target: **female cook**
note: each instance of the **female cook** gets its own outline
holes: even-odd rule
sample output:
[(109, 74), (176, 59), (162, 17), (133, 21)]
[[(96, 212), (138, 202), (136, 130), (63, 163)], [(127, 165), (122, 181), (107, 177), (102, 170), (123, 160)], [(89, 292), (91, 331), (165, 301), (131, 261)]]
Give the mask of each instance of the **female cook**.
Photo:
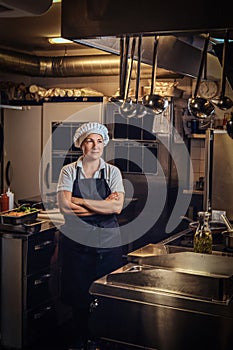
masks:
[(58, 194), (58, 201), (61, 212), (64, 216), (65, 223), (62, 227), (61, 251), (62, 255), (62, 300), (72, 306), (74, 320), (78, 337), (78, 345), (76, 342), (76, 349), (86, 349), (86, 341), (91, 337), (88, 327), (89, 310), (92, 298), (88, 291), (92, 282), (123, 265), (122, 256), (121, 237), (116, 215), (120, 213), (123, 207), (124, 197), (124, 188), (120, 170), (115, 166), (105, 162), (102, 157), (104, 147), (109, 142), (108, 129), (103, 125), (96, 122), (89, 122), (81, 125), (76, 131), (74, 137), (74, 145), (82, 149), (83, 155), (75, 162), (65, 165), (61, 170), (57, 188)]

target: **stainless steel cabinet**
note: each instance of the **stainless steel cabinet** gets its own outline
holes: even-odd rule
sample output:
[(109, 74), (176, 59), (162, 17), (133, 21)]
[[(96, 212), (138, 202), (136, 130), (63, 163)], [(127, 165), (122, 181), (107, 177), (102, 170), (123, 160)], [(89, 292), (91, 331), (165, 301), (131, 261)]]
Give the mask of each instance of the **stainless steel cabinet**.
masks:
[(53, 328), (57, 326), (57, 308), (59, 297), (59, 266), (57, 258), (57, 240), (59, 233), (55, 227), (50, 227), (50, 223), (46, 223), (39, 233), (29, 234), (1, 233), (1, 346), (6, 347), (21, 348), (32, 343), (48, 332)]

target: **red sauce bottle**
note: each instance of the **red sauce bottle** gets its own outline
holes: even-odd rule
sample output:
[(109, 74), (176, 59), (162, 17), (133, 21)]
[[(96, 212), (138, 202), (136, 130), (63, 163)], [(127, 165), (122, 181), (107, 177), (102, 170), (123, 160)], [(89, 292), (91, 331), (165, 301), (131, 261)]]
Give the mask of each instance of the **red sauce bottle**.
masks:
[(2, 193), (4, 194), (1, 194), (0, 201), (1, 206), (0, 207), (2, 212), (5, 211), (9, 210), (9, 198), (6, 193)]

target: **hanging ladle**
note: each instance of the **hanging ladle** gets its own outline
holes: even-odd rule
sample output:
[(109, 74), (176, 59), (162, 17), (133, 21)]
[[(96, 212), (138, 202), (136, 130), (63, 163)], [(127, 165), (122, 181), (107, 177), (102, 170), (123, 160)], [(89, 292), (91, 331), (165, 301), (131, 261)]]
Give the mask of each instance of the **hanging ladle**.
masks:
[(154, 88), (156, 76), (157, 60), (159, 36), (155, 36), (154, 41), (153, 59), (152, 66), (152, 67), (151, 89), (150, 94), (145, 95), (142, 100), (143, 105), (148, 108), (148, 109), (153, 111), (154, 114), (160, 114), (167, 108), (168, 104), (168, 100), (164, 97), (157, 94), (154, 94)]
[(135, 116), (136, 112), (136, 109), (135, 109), (131, 98), (128, 96), (129, 94), (130, 85), (132, 72), (134, 57), (136, 42), (136, 37), (133, 37), (132, 41), (130, 58), (128, 67), (127, 72), (125, 84), (124, 95), (124, 99), (122, 104), (120, 105), (119, 110), (120, 114), (125, 117), (129, 118)]
[(221, 87), (221, 91), (220, 96), (217, 97), (212, 99), (212, 101), (219, 109), (224, 110), (224, 111), (229, 109), (233, 106), (233, 102), (229, 97), (225, 96), (226, 80), (226, 62), (228, 50), (229, 32), (230, 31), (226, 30), (224, 41), (222, 57), (222, 68)]
[(227, 121), (226, 128), (228, 134), (233, 140), (233, 113), (231, 116), (231, 119)]
[(118, 106), (118, 107), (123, 104), (124, 100), (124, 90), (126, 77), (127, 71), (128, 60), (129, 46), (130, 40), (129, 35), (126, 35), (126, 37), (121, 37), (120, 40), (120, 65), (119, 84), (119, 91), (118, 95), (110, 97), (109, 102), (112, 102)]
[(210, 115), (214, 113), (214, 106), (211, 102), (204, 98), (198, 97), (198, 92), (200, 84), (202, 74), (207, 52), (209, 41), (210, 35), (208, 34), (205, 39), (204, 47), (203, 49), (201, 61), (198, 75), (194, 93), (194, 96), (189, 99), (188, 102), (188, 109), (191, 114), (195, 117), (201, 119), (205, 119), (209, 117), (210, 117)]
[(139, 92), (140, 82), (141, 64), (142, 46), (142, 37), (143, 36), (139, 35), (138, 40), (138, 52), (137, 54), (138, 58), (137, 67), (136, 84), (135, 89), (135, 101), (133, 101), (135, 110), (135, 117), (140, 118), (144, 117), (147, 113), (147, 109), (140, 103), (139, 102)]

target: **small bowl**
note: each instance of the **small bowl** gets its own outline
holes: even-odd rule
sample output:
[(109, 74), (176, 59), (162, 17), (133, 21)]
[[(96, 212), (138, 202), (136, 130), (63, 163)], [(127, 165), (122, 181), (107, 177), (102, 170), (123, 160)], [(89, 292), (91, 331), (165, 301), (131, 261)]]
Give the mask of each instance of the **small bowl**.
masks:
[(233, 230), (226, 230), (228, 231), (223, 231), (222, 234), (224, 236), (225, 246), (226, 248), (230, 248), (233, 249)]

